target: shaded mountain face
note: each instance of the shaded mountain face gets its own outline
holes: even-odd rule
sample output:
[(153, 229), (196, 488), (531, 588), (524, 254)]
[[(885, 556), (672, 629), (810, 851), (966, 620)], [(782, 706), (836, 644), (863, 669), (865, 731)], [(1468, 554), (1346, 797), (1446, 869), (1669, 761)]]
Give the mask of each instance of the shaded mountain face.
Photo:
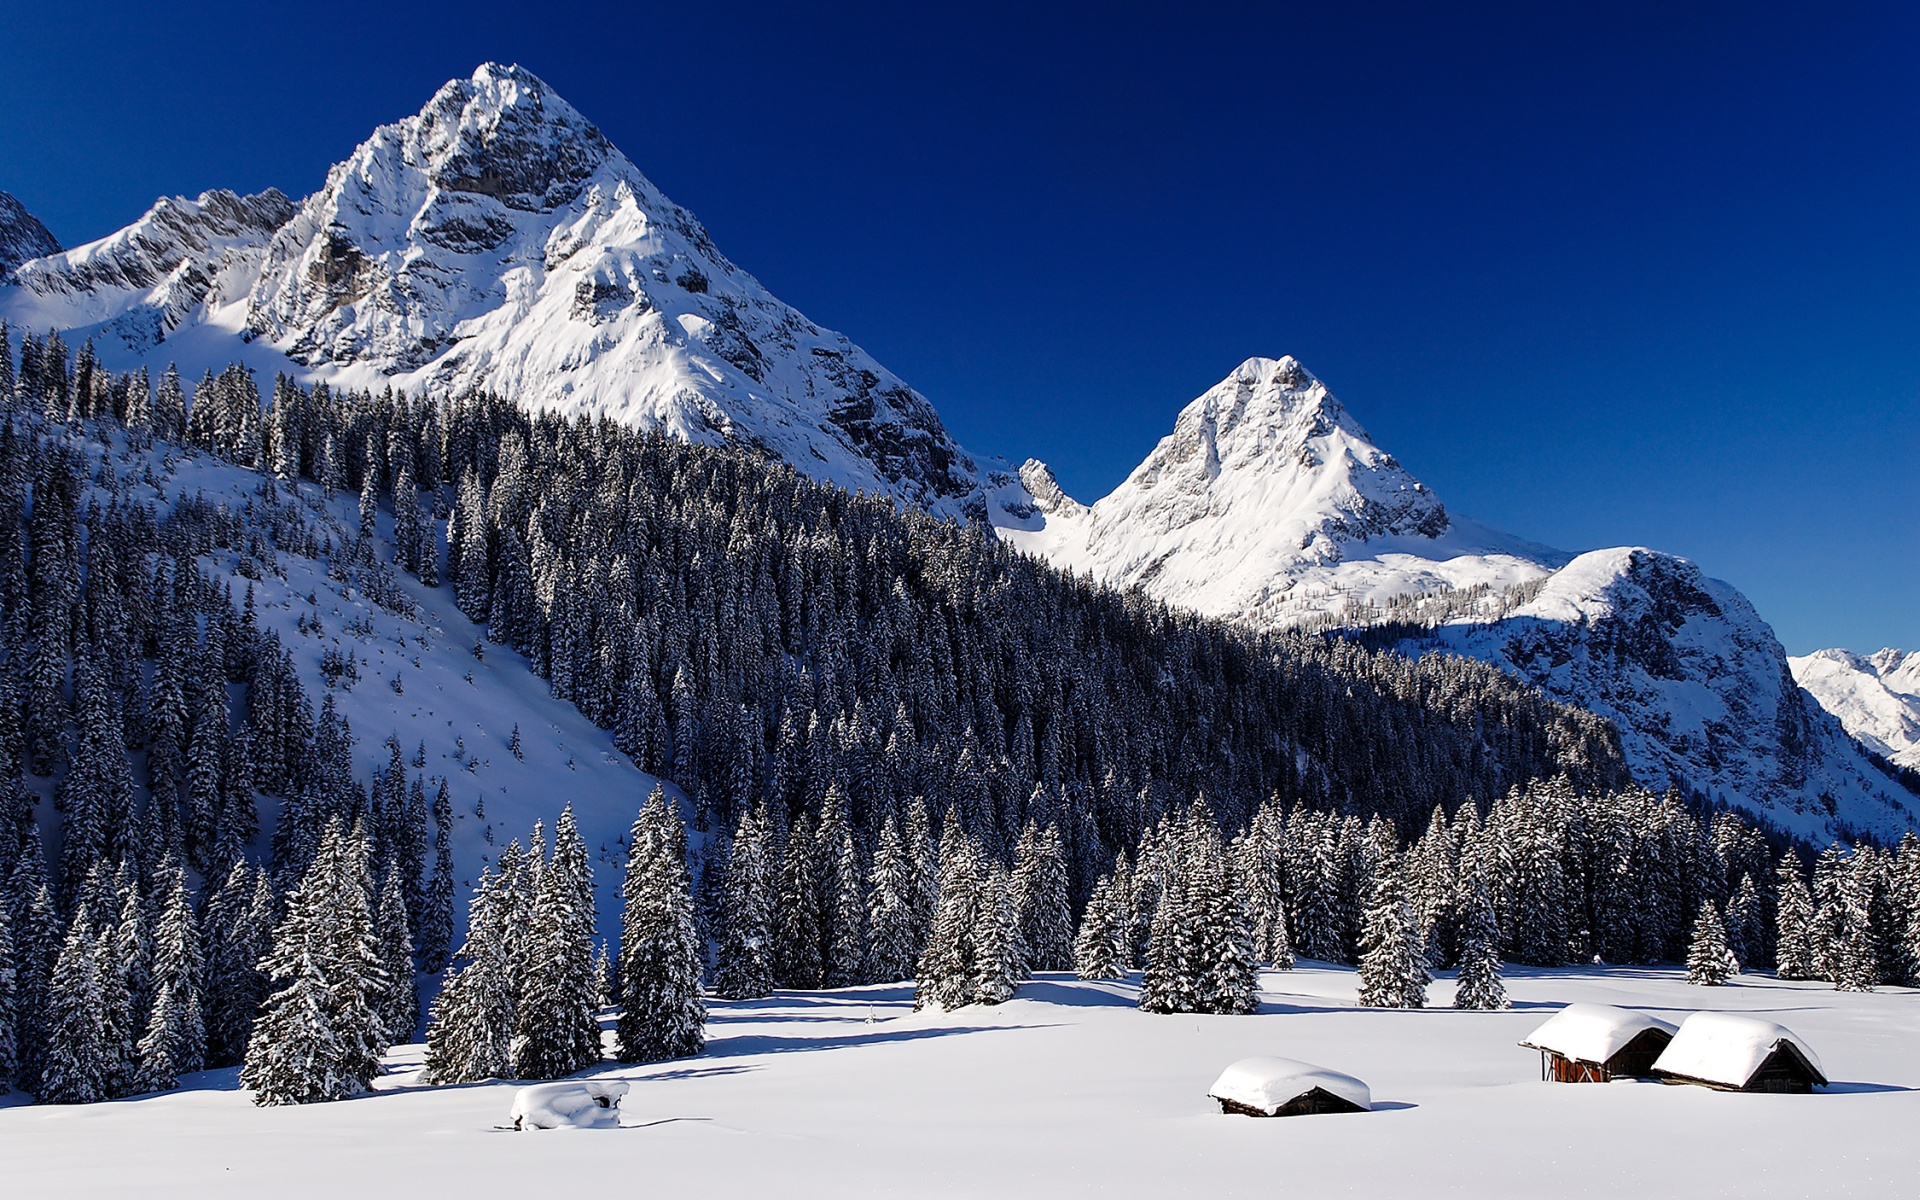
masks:
[(36, 218), (11, 194), (0, 190), (0, 280), (4, 278), (20, 264), (28, 260), (60, 251), (59, 243), (40, 221)]
[(212, 191), (193, 201), (163, 200), (135, 225), (100, 242), (32, 263), (12, 288), (0, 288), (0, 318), (93, 338), (108, 365), (178, 362), (188, 376), (238, 359), (263, 372), (351, 387), (494, 391), (528, 408), (608, 418), (700, 443), (747, 442), (825, 481), (894, 495), (943, 515), (986, 521), (1005, 503), (1020, 511), (1026, 497), (1008, 467), (969, 455), (953, 441), (929, 402), (850, 341), (782, 303), (720, 253), (694, 216), (667, 198), (583, 116), (526, 70), (490, 64), (442, 88), (418, 114), (377, 130), (297, 208), (276, 193), (244, 198)]
[(1920, 653), (1888, 648), (1868, 656), (1841, 649), (1826, 649), (1788, 660), (1796, 680), (1860, 742), (1897, 765), (1920, 771)]

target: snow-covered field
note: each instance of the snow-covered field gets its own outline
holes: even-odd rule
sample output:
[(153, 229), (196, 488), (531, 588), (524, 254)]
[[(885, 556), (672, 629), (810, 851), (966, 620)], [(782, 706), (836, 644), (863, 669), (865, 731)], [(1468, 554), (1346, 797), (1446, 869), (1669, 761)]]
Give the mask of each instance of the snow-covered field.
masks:
[[(1920, 993), (1900, 988), (1864, 995), (1750, 975), (1723, 989), (1689, 987), (1674, 970), (1517, 971), (1509, 980), (1516, 1007), (1508, 1013), (1359, 1010), (1351, 970), (1311, 966), (1264, 976), (1260, 1014), (1246, 1017), (1152, 1016), (1133, 1008), (1134, 987), (1043, 976), (1000, 1007), (913, 1015), (907, 987), (883, 986), (714, 1005), (709, 1052), (694, 1060), (599, 1072), (631, 1083), (619, 1129), (518, 1133), (504, 1130), (515, 1084), (423, 1089), (411, 1083), (420, 1048), (399, 1048), (378, 1095), (302, 1108), (255, 1109), (227, 1071), (197, 1077), (182, 1092), (84, 1107), (0, 1107), (0, 1154), (7, 1196), (364, 1196), (503, 1195), (1056, 1196), (1774, 1196), (1911, 1194), (1920, 1172)], [(1578, 1000), (1645, 1007), (1674, 1022), (1699, 1005), (1756, 1013), (1788, 1026), (1815, 1048), (1836, 1083), (1813, 1096), (1731, 1094), (1660, 1084), (1563, 1085), (1540, 1082), (1537, 1055), (1515, 1044), (1558, 1005)], [(1372, 1086), (1374, 1113), (1262, 1120), (1219, 1114), (1205, 1090), (1226, 1064), (1249, 1054), (1282, 1054), (1352, 1073)], [(1452, 982), (1438, 981), (1429, 1000), (1447, 1003)]]

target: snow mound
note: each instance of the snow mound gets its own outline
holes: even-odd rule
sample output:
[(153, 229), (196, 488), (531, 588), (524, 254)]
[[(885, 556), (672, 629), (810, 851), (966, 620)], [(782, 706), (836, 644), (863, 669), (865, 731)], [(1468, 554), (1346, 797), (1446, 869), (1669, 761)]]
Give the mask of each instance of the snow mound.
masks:
[(1569, 1005), (1543, 1023), (1518, 1044), (1524, 1047), (1555, 1053), (1576, 1061), (1605, 1064), (1647, 1030), (1664, 1030), (1670, 1037), (1678, 1029), (1673, 1024), (1644, 1013), (1608, 1005), (1582, 1002)]
[(518, 1130), (617, 1127), (619, 1123), (619, 1102), (629, 1089), (629, 1083), (618, 1081), (583, 1080), (538, 1084), (521, 1088), (515, 1095), (510, 1115), (513, 1127)]
[(1284, 1106), (1317, 1088), (1364, 1110), (1371, 1108), (1371, 1094), (1367, 1085), (1354, 1077), (1300, 1061), (1276, 1056), (1256, 1056), (1239, 1060), (1226, 1068), (1209, 1090), (1209, 1097), (1273, 1115)]
[(1786, 1046), (1803, 1058), (1814, 1074), (1816, 1083), (1824, 1085), (1828, 1080), (1818, 1057), (1798, 1036), (1784, 1026), (1756, 1017), (1718, 1012), (1701, 1012), (1688, 1016), (1654, 1066), (1655, 1073), (1736, 1088), (1745, 1087), (1776, 1049)]

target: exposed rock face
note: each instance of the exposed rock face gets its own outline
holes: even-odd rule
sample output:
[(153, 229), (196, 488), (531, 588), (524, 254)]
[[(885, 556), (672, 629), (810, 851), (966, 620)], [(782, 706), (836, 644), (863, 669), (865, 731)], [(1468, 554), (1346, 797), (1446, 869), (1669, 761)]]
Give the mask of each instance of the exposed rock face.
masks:
[(16, 198), (0, 190), (0, 279), (4, 279), (16, 266), (31, 259), (59, 252), (59, 242)]

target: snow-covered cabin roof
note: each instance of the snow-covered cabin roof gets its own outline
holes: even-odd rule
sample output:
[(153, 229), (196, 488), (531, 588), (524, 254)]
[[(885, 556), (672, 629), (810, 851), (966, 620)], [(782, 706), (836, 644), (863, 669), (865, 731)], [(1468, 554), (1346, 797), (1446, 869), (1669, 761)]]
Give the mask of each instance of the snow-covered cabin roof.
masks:
[(1209, 1090), (1210, 1097), (1271, 1113), (1293, 1100), (1317, 1088), (1364, 1109), (1371, 1109), (1370, 1090), (1366, 1084), (1351, 1076), (1288, 1058), (1269, 1056), (1255, 1056), (1236, 1061), (1222, 1073)]
[(1671, 1037), (1677, 1030), (1673, 1024), (1642, 1012), (1593, 1003), (1575, 1003), (1567, 1006), (1533, 1031), (1520, 1045), (1559, 1054), (1569, 1059), (1603, 1065), (1649, 1029), (1662, 1030)]
[(1687, 1017), (1672, 1041), (1654, 1064), (1655, 1072), (1736, 1088), (1746, 1087), (1772, 1053), (1784, 1043), (1797, 1052), (1814, 1074), (1816, 1083), (1825, 1084), (1828, 1080), (1819, 1059), (1807, 1044), (1786, 1027), (1757, 1017), (1717, 1012), (1698, 1012)]

